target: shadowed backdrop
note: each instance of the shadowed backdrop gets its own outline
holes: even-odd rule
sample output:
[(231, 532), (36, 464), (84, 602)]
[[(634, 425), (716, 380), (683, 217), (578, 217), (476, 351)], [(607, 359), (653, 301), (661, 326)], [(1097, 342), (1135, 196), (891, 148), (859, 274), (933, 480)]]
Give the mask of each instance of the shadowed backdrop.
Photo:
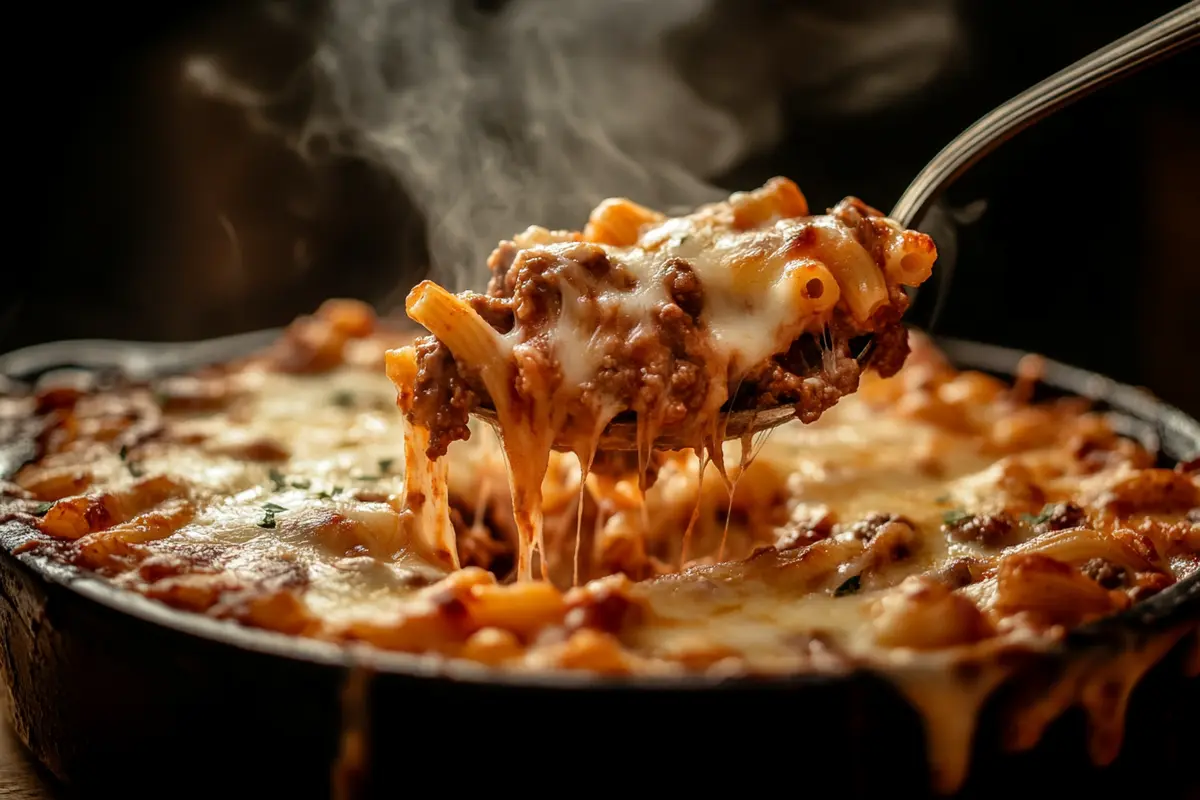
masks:
[[(283, 324), (331, 296), (359, 296), (387, 312), (425, 274), (463, 286), (483, 284), (482, 259), (498, 239), (532, 223), (577, 226), (593, 203), (613, 193), (660, 206), (692, 203), (784, 173), (797, 181), (817, 209), (852, 193), (886, 211), (915, 173), (946, 141), (987, 110), (1057, 69), (1171, 8), (1173, 3), (1110, 4), (912, 0), (853, 4), (715, 0), (421, 2), (417, 0), (345, 0), (341, 2), (179, 3), (169, 8), (88, 8), (66, 22), (45, 8), (46, 37), (19, 90), (31, 114), (13, 173), (32, 178), (14, 231), (21, 248), (8, 257), (0, 299), (0, 351), (51, 339), (90, 337), (183, 340)], [(984, 216), (959, 231), (951, 292), (938, 332), (1039, 351), (1140, 385), (1200, 415), (1200, 190), (1199, 70), (1195, 51), (1106, 91), (1005, 145), (951, 194), (952, 204), (986, 200)]]

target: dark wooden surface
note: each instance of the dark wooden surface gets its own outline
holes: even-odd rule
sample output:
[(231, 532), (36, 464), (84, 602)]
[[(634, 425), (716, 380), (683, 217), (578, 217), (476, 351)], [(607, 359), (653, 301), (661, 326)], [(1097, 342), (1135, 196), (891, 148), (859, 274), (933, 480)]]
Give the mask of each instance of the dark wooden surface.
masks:
[(7, 698), (0, 692), (0, 773), (0, 797), (4, 800), (56, 800), (60, 797), (48, 780), (35, 765), (9, 726), (7, 710)]

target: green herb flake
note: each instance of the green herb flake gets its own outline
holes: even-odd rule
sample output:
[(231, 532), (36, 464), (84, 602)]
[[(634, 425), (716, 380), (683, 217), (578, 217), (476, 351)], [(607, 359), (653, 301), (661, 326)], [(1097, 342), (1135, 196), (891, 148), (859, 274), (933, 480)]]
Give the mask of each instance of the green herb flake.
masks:
[(137, 478), (143, 477), (145, 473), (144, 469), (140, 464), (129, 462), (126, 463), (127, 470), (132, 477)]
[(279, 470), (277, 468), (271, 467), (268, 472), (268, 477), (276, 491), (280, 491), (286, 487), (286, 476)]
[(847, 579), (834, 590), (834, 597), (841, 597), (856, 594), (861, 588), (861, 575), (853, 575)]
[(37, 505), (32, 513), (37, 517), (42, 517), (56, 504), (53, 502), (42, 502)]
[(126, 462), (128, 454), (128, 445), (122, 445), (120, 449), (118, 454), (119, 458), (122, 462)]
[(944, 494), (935, 498), (934, 502), (940, 505), (944, 505), (950, 503), (952, 499), (949, 494)]
[(276, 514), (287, 511), (287, 509), (274, 503), (268, 503), (263, 506), (264, 511), (264, 515), (262, 519), (258, 524), (259, 528), (272, 529), (276, 527)]
[(391, 458), (385, 458), (378, 461), (379, 468), (381, 473), (385, 474), (389, 473), (394, 463), (395, 459)]
[(295, 479), (290, 482), (290, 486), (297, 489), (308, 490), (311, 486), (311, 481), (307, 479)]
[(1052, 504), (1046, 504), (1038, 515), (1022, 514), (1021, 519), (1032, 527), (1045, 523), (1052, 517), (1056, 507)]
[(346, 390), (339, 390), (333, 394), (330, 400), (331, 404), (343, 408), (351, 408), (355, 406), (356, 402), (356, 398), (354, 393)]
[(971, 519), (974, 515), (961, 509), (953, 509), (943, 513), (943, 523), (950, 528)]

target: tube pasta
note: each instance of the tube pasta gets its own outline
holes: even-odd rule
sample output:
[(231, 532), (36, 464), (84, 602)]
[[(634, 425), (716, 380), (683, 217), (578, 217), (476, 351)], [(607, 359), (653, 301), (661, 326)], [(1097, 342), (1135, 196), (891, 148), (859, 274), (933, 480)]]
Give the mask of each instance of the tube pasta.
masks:
[[(542, 570), (547, 570), (544, 554), (543, 529), (544, 522), (540, 496), (552, 442), (559, 426), (558, 418), (566, 409), (554, 405), (550, 394), (528, 398), (525, 404), (512, 402), (517, 362), (509, 359), (510, 350), (502, 337), (472, 308), (458, 297), (430, 281), (424, 281), (411, 292), (405, 307), (409, 316), (423, 325), (449, 348), (455, 357), (477, 367), (493, 401), (502, 432), (502, 445), (508, 457), (510, 490), (518, 529), (524, 541), (518, 562), (518, 576), (523, 580), (532, 580), (532, 557), (536, 551), (543, 553)], [(440, 481), (440, 496), (444, 496), (444, 474)], [(443, 509), (438, 507), (437, 512), (440, 521)], [(448, 504), (444, 511), (448, 518)]]
[(809, 213), (807, 201), (797, 184), (785, 178), (774, 178), (757, 190), (736, 193), (731, 196), (729, 204), (733, 212), (734, 226), (738, 228), (749, 228), (774, 219), (786, 219), (804, 216)]
[(1063, 562), (1040, 553), (1017, 553), (1003, 558), (997, 575), (996, 596), (992, 609), (1002, 614), (1011, 615), (1022, 613), (1032, 614), (1037, 620), (1050, 624), (1072, 625), (1112, 611), (1119, 606), (1115, 593), (1109, 591)]
[(508, 359), (509, 350), (500, 334), (462, 299), (431, 281), (425, 280), (413, 289), (406, 302), (406, 313), (415, 321), (421, 324), (448, 347), (456, 358), (478, 367), (494, 402), (498, 416), (503, 418), (513, 413), (509, 400), (513, 369)]
[(663, 221), (666, 217), (661, 213), (644, 207), (624, 198), (613, 198), (603, 202), (593, 211), (583, 232), (583, 237), (586, 241), (625, 247), (635, 244), (638, 240), (641, 231), (644, 227)]
[(816, 244), (802, 249), (808, 254), (822, 261), (828, 270), (835, 278), (841, 289), (841, 295), (856, 320), (861, 323), (867, 323), (876, 310), (888, 302), (889, 294), (883, 271), (875, 263), (869, 254), (851, 235), (847, 229), (823, 221), (813, 225), (817, 231)]
[(1066, 563), (1079, 564), (1095, 558), (1100, 558), (1135, 571), (1150, 569), (1152, 565), (1143, 557), (1130, 548), (1099, 531), (1078, 528), (1048, 532), (1011, 548), (1008, 552), (1015, 554), (1037, 553)]
[(811, 316), (820, 316), (834, 308), (841, 298), (841, 289), (831, 272), (821, 263), (812, 259), (801, 259), (789, 263), (784, 270), (784, 278), (792, 293), (794, 307), (800, 310), (802, 315)]
[[(0, 417), (31, 416), (40, 448), (33, 460), (0, 486), (0, 515), (23, 541), (15, 547), (181, 610), (285, 634), (419, 653), (435, 661), (465, 658), (506, 671), (559, 670), (666, 675), (799, 674), (866, 667), (894, 676), (924, 714), (938, 786), (950, 791), (967, 772), (973, 723), (989, 692), (1075, 625), (1125, 608), (1157, 592), (1192, 592), (1200, 562), (1196, 463), (1161, 470), (1145, 447), (1117, 435), (1107, 417), (1075, 401), (1034, 402), (1030, 376), (1017, 392), (981, 375), (956, 371), (920, 335), (911, 337), (912, 357), (893, 377), (862, 376), (864, 390), (813, 424), (797, 424), (707, 452), (596, 453), (586, 447), (551, 453), (549, 435), (594, 432), (598, 416), (581, 395), (587, 388), (555, 364), (562, 302), (597, 303), (567, 320), (591, 320), (605, 369), (583, 377), (632, 382), (639, 392), (681, 386), (672, 403), (708, 393), (715, 359), (695, 355), (714, 310), (730, 313), (723, 334), (756, 342), (764, 313), (796, 328), (818, 321), (833, 335), (851, 312), (844, 298), (821, 292), (826, 308), (785, 296), (814, 276), (845, 293), (820, 241), (822, 221), (788, 221), (786, 203), (754, 211), (766, 228), (731, 232), (729, 203), (665, 224), (666, 238), (608, 250), (571, 232), (530, 230), (531, 253), (507, 242), (493, 254), (494, 287), (529, 280), (525, 294), (457, 296), (423, 283), (411, 297), (410, 313), (436, 334), (413, 341), (342, 305), (308, 317), (269, 352), (212, 371), (230, 388), (205, 395), (203, 407), (142, 402), (160, 386), (37, 391), (0, 400)], [(1111, 758), (1127, 691), (1172, 642), (1160, 640), (1120, 661), (1096, 652), (1048, 690), (1004, 709), (1023, 717), (1019, 742), (1030, 746), (1046, 723), (1079, 700), (1096, 720), (1092, 751)], [(784, 341), (790, 328), (772, 328), (782, 346), (757, 365), (771, 373), (756, 391), (786, 391), (788, 360), (831, 357), (831, 340)], [(484, 430), (447, 452), (446, 418), (464, 426), (476, 398), (495, 405), (504, 431), (499, 443)], [(850, 202), (831, 226), (875, 254), (887, 227), (866, 209)], [(282, 443), (267, 460), (227, 443), (261, 438)], [(731, 256), (743, 257), (741, 293), (705, 276), (731, 274)], [(663, 403), (647, 401), (635, 411), (649, 431), (664, 420)], [(567, 272), (576, 292), (564, 302), (555, 270)], [(714, 247), (703, 226), (712, 223), (730, 246)], [(403, 432), (407, 475), (392, 463)], [(727, 471), (700, 469), (705, 455)], [(626, 314), (632, 326), (604, 328)]]
[(896, 284), (908, 286), (918, 286), (930, 277), (937, 255), (933, 240), (926, 234), (913, 231), (900, 231), (897, 225), (889, 239), (885, 254), (884, 268), (888, 278)]

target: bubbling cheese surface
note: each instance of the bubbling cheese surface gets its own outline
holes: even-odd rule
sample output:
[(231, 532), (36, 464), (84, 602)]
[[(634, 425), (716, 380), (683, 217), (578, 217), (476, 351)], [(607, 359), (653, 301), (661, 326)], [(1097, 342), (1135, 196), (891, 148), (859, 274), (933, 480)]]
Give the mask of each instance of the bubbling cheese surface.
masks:
[[(517, 542), (503, 452), (487, 427), (451, 445), (445, 462), (460, 569), (448, 569), (421, 537), (405, 495), (402, 416), (381, 359), (389, 341), (351, 340), (332, 365), (319, 337), (290, 335), (292, 350), (162, 385), (76, 393), (52, 389), (0, 401), (0, 416), (43, 420), (42, 454), (0, 487), (5, 546), (63, 562), (170, 606), (253, 627), (519, 671), (581, 670), (609, 676), (702, 674), (716, 676), (883, 670), (923, 713), (939, 787), (951, 791), (964, 777), (975, 712), (1017, 662), (998, 654), (1049, 651), (1070, 630), (1194, 578), (1200, 564), (1200, 481), (1192, 464), (1166, 470), (1077, 401), (1031, 405), (1028, 374), (1014, 388), (981, 374), (955, 371), (922, 339), (894, 379), (865, 378), (861, 389), (811, 424), (790, 423), (749, 444), (753, 458), (742, 458), (741, 443), (726, 443), (727, 479), (688, 451), (659, 458), (644, 496), (632, 469), (583, 472), (575, 455), (552, 452), (542, 488), (550, 582), (514, 582)], [(1101, 686), (1130, 692), (1143, 672), (1196, 626), (1185, 621), (1120, 659), (1077, 663), (1064, 687), (1025, 707), (1013, 727), (1022, 742), (1035, 742), (1043, 725), (1078, 699), (1092, 717), (1096, 760), (1112, 759), (1118, 745), (1124, 702), (1093, 704)], [(969, 685), (946, 677), (964, 662), (980, 677)]]
[[(993, 559), (991, 549), (977, 541), (957, 541), (943, 532), (946, 514), (1001, 512), (1011, 500), (1013, 476), (1027, 473), (1021, 455), (1045, 470), (1064, 470), (1068, 461), (1054, 448), (998, 458), (978, 441), (873, 404), (868, 397), (849, 397), (813, 425), (786, 424), (758, 442), (755, 459), (734, 478), (733, 497), (711, 465), (698, 484), (699, 462), (688, 453), (663, 464), (644, 502), (645, 518), (628, 484), (595, 489), (604, 507), (592, 522), (600, 549), (634, 536), (659, 555), (658, 566), (625, 565), (644, 579), (628, 590), (652, 612), (628, 635), (627, 646), (669, 672), (693, 657), (693, 648), (737, 653), (746, 669), (802, 669), (807, 652), (790, 653), (799, 637), (820, 634), (844, 653), (865, 656), (879, 652), (870, 612), (877, 600), (913, 575), (934, 574), (948, 562)], [(404, 429), (389, 381), (378, 371), (346, 366), (309, 377), (252, 369), (231, 376), (232, 401), (222, 412), (172, 414), (165, 437), (137, 448), (137, 476), (113, 452), (86, 462), (97, 488), (125, 491), (150, 475), (165, 474), (185, 485), (197, 512), (187, 524), (147, 545), (160, 552), (219, 551), (223, 569), (254, 579), (283, 565), (301, 575), (299, 600), (323, 628), (358, 622), (386, 623), (402, 612), (421, 587), (447, 574), (422, 553), (402, 510), (403, 460), (395, 454)], [(465, 512), (476, 506), (502, 517), (507, 513), (504, 457), (491, 430), (480, 426), (469, 441), (454, 443), (449, 453), (449, 492)], [(543, 489), (550, 520), (556, 520), (570, 556), (577, 520), (580, 468), (574, 455), (554, 453)], [(876, 515), (901, 517), (909, 531), (902, 557), (876, 558), (860, 544), (852, 523)], [(768, 546), (796, 520), (823, 515), (844, 522), (812, 547), (764, 552), (743, 561), (753, 549)], [(1075, 494), (1098, 496), (1132, 466), (1062, 480)], [(694, 509), (700, 513), (692, 565), (676, 573), (679, 539)], [(264, 441), (285, 446), (286, 459), (258, 463), (241, 455)], [(116, 577), (124, 585), (144, 589), (144, 577), (133, 571)], [(740, 463), (740, 443), (726, 443), (727, 463)], [(964, 590), (985, 599), (990, 589), (986, 580)], [(721, 537), (728, 545), (726, 562), (715, 563)], [(838, 594), (838, 588), (857, 576), (856, 591)], [(819, 556), (818, 546), (845, 551), (834, 557)], [(738, 508), (767, 511), (753, 519)], [(1181, 574), (1194, 562), (1178, 559)]]

